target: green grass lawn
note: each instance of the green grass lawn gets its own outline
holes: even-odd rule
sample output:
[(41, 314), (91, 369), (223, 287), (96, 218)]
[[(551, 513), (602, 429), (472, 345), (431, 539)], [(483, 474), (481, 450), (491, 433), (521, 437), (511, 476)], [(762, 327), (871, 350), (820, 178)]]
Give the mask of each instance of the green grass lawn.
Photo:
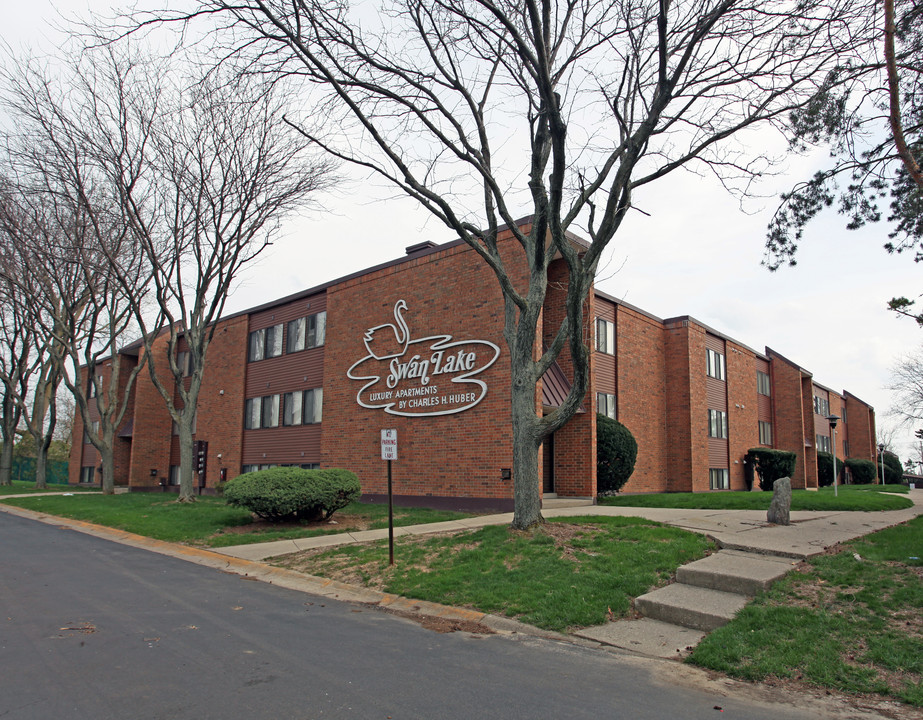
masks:
[(45, 489), (35, 489), (35, 482), (30, 482), (14, 480), (11, 486), (0, 486), (0, 496), (34, 493), (76, 492), (81, 492), (94, 491), (99, 492), (99, 488), (61, 484), (51, 484)]
[[(856, 511), (875, 511), (903, 509), (914, 505), (910, 499), (899, 495), (908, 493), (908, 487), (901, 485), (842, 485), (835, 496), (833, 487), (822, 488), (816, 491), (793, 490), (791, 510)], [(639, 495), (623, 495), (599, 499), (599, 504), (620, 506), (697, 509), (768, 510), (772, 497), (772, 492), (723, 491), (704, 493), (663, 493)]]
[[(107, 526), (162, 540), (217, 547), (336, 533), (358, 529), (387, 527), (387, 506), (354, 502), (331, 517), (334, 522), (273, 524), (253, 521), (249, 511), (228, 506), (222, 498), (202, 496), (194, 503), (177, 503), (173, 496), (156, 493), (130, 493), (115, 495), (54, 496), (25, 498), (5, 498), (3, 502), (20, 507)], [(470, 514), (421, 508), (395, 508), (395, 526), (434, 522), (470, 517)]]
[(923, 516), (843, 545), (839, 553), (816, 557), (744, 608), (732, 622), (708, 635), (689, 658), (690, 662), (748, 680), (760, 681), (772, 676), (848, 692), (879, 693), (892, 696), (917, 706), (923, 706)]
[(556, 518), (531, 531), (517, 532), (506, 526), (492, 526), (450, 535), (402, 537), (395, 542), (395, 566), (389, 568), (387, 542), (378, 542), (289, 555), (277, 560), (277, 564), (304, 572), (365, 585), (412, 598), (469, 607), (514, 617), (543, 628), (554, 630), (604, 623), (610, 610), (614, 618), (628, 615), (633, 598), (668, 580), (678, 566), (705, 555), (711, 544), (705, 537), (640, 518), (586, 517)]

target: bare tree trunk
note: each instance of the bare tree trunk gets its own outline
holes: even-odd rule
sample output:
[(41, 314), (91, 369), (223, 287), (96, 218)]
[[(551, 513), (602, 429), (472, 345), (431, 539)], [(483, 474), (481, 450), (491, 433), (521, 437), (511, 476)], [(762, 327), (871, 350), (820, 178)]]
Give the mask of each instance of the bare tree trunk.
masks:
[(919, 189), (923, 191), (923, 172), (907, 144), (902, 125), (900, 106), (900, 86), (894, 46), (895, 28), (895, 19), (894, 0), (884, 0), (884, 13), (885, 23), (884, 34), (885, 40), (884, 44), (887, 74), (889, 102), (889, 120), (896, 148), (899, 155), (908, 173)]
[(35, 484), (36, 489), (43, 489), (47, 488), (47, 461), (48, 451), (55, 432), (56, 420), (56, 402), (55, 397), (57, 390), (57, 384), (52, 388), (51, 401), (48, 407), (48, 426), (44, 433), (39, 437), (35, 438), (36, 442), (36, 451)]
[(114, 494), (114, 479), (115, 475), (114, 464), (114, 454), (111, 447), (99, 448), (101, 458), (102, 474), (102, 478), (101, 487), (103, 494), (110, 495)]
[(532, 359), (531, 354), (525, 358), (511, 351), (513, 455), (514, 517), (512, 523), (513, 529), (525, 529), (543, 522), (541, 511), (541, 490), (538, 480), (538, 450), (541, 439), (538, 434), (536, 419), (535, 394), (536, 383), (531, 370)]
[(12, 464), (13, 446), (11, 442), (4, 441), (0, 450), (0, 486), (8, 486), (12, 485)]
[(194, 494), (194, 483), (195, 477), (194, 470), (193, 435), (191, 431), (191, 419), (186, 418), (184, 412), (178, 425), (180, 452), (180, 487), (177, 502), (194, 502), (196, 498)]

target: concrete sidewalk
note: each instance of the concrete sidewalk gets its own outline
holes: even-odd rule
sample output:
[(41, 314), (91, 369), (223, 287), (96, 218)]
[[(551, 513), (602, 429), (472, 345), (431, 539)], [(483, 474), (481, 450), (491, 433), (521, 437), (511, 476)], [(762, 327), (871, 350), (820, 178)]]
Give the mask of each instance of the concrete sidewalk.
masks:
[[(545, 518), (589, 515), (641, 517), (707, 535), (714, 538), (722, 548), (739, 550), (802, 559), (821, 553), (828, 547), (908, 520), (923, 513), (923, 488), (908, 493), (916, 505), (905, 510), (878, 512), (833, 512), (799, 511), (791, 513), (792, 525), (779, 526), (766, 523), (766, 510), (701, 510), (625, 507), (592, 505), (588, 500), (585, 505), (556, 507), (554, 500), (542, 510)], [(388, 538), (387, 528), (272, 542), (215, 548), (215, 553), (253, 561), (261, 561), (280, 555), (310, 549), (373, 541)], [(461, 520), (394, 528), (395, 537), (457, 531), (511, 523), (512, 513), (473, 517)]]

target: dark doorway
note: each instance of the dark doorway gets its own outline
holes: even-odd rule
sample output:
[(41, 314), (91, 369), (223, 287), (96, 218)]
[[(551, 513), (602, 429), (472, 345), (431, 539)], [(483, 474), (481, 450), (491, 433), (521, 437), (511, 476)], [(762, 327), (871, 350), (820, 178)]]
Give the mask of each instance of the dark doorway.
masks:
[(551, 493), (555, 492), (554, 487), (554, 433), (546, 437), (542, 445), (543, 487), (542, 486), (543, 493)]

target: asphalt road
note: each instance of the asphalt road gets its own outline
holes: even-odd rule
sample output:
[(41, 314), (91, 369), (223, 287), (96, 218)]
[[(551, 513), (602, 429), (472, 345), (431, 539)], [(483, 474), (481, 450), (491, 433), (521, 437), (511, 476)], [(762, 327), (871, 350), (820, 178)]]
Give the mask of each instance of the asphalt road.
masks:
[(672, 684), (665, 664), (627, 660), (608, 652), (535, 638), (436, 633), (386, 613), (311, 596), (0, 512), (0, 718), (54, 720), (259, 718), (470, 719), (477, 718), (684, 718), (773, 718), (817, 717), (817, 710), (765, 705)]

